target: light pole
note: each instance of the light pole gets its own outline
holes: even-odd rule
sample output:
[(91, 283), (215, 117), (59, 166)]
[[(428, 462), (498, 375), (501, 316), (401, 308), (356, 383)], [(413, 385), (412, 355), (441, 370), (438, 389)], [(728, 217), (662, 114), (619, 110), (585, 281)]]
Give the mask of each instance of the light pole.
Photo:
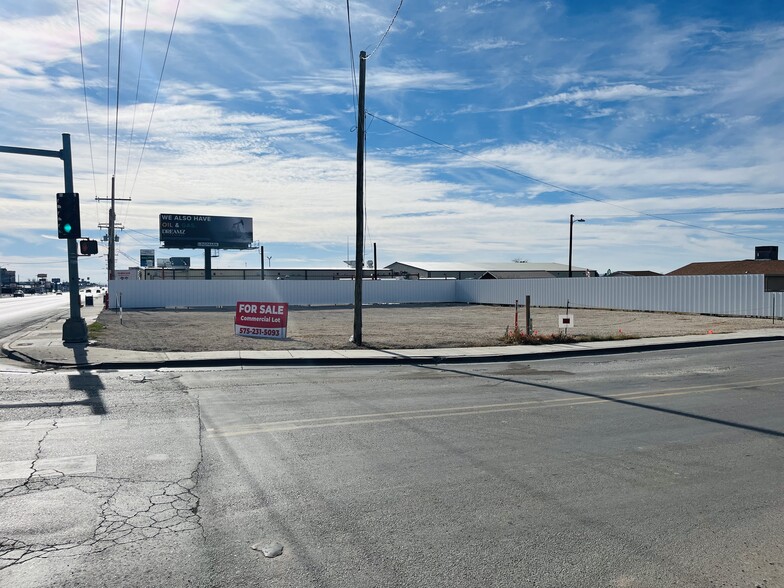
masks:
[(259, 240), (256, 242), (252, 243), (252, 247), (259, 249), (260, 257), (260, 279), (263, 280), (265, 279), (264, 272), (265, 274), (264, 253), (264, 247)]
[(572, 256), (573, 234), (573, 226), (574, 222), (585, 222), (585, 220), (581, 218), (575, 219), (575, 215), (571, 214), (570, 215), (569, 243), (568, 270), (568, 277), (572, 278)]

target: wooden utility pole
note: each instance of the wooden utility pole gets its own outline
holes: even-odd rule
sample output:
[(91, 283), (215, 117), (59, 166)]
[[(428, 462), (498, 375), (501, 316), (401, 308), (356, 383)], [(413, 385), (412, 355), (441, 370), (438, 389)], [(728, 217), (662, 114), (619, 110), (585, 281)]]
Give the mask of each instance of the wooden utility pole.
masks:
[(111, 183), (111, 201), (109, 213), (109, 229), (108, 233), (109, 237), (109, 242), (108, 247), (109, 251), (108, 266), (108, 280), (114, 280), (115, 276), (116, 253), (115, 248), (115, 239), (116, 229), (115, 225), (116, 221), (115, 202), (115, 176), (112, 174)]
[[(111, 281), (115, 279), (116, 261), (116, 231), (118, 227), (116, 221), (116, 214), (115, 205), (117, 200), (126, 201), (130, 202), (131, 198), (116, 198), (115, 193), (115, 176), (112, 174), (111, 183), (111, 192), (109, 198), (103, 198), (95, 197), (96, 201), (110, 201), (109, 218), (108, 225), (103, 224), (99, 224), (99, 228), (108, 228), (108, 280)], [(123, 228), (121, 225), (119, 228)]]
[(362, 50), (359, 55), (359, 87), (357, 133), (357, 168), (356, 201), (355, 284), (354, 309), (354, 320), (353, 341), (355, 345), (362, 346), (362, 283), (364, 263), (363, 249), (364, 233), (364, 159), (365, 137), (365, 87), (367, 54)]

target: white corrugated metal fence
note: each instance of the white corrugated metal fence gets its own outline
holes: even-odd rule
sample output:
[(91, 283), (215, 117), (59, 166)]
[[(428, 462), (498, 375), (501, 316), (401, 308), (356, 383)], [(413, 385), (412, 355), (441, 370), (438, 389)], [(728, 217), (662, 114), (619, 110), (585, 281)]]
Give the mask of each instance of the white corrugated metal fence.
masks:
[[(516, 299), (523, 304), (527, 294), (531, 296), (532, 305), (542, 307), (572, 307), (648, 311), (662, 311), (737, 316), (770, 316), (784, 316), (784, 293), (764, 293), (764, 275), (729, 275), (725, 276), (684, 276), (526, 279), (506, 280), (370, 280), (363, 282), (363, 300), (364, 304), (441, 303), (457, 302), (487, 304), (514, 304)], [(195, 281), (191, 280), (157, 281), (128, 280), (110, 282), (110, 307), (140, 308), (189, 307), (233, 307), (237, 301), (254, 301), (287, 302), (293, 306), (324, 305), (352, 305), (354, 298), (354, 281), (288, 280), (244, 281), (218, 280)]]

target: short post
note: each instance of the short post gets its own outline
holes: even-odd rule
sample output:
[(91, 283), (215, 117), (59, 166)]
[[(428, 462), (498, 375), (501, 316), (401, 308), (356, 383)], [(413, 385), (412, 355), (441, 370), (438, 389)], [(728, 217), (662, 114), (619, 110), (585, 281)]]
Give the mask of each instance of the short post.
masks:
[(526, 295), (525, 302), (526, 327), (526, 335), (532, 335), (531, 310), (531, 299), (530, 295)]
[(514, 325), (514, 329), (515, 333), (519, 332), (518, 317), (518, 309), (519, 301), (517, 298), (515, 301), (515, 306)]

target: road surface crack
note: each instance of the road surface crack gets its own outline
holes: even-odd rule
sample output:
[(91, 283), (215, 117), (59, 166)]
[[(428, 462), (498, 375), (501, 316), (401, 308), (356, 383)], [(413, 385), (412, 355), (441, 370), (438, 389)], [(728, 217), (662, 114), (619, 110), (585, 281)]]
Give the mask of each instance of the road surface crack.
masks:
[[(57, 428), (58, 424), (58, 419), (61, 417), (63, 406), (60, 406), (52, 420), (52, 425), (44, 431), (44, 433), (38, 441), (36, 451), (30, 465), (30, 472), (27, 476), (20, 484), (4, 490), (0, 494), (0, 499), (25, 493), (30, 491), (39, 489), (46, 484), (45, 478), (54, 475), (63, 475), (62, 473), (50, 468), (39, 472), (37, 465), (41, 458), (43, 450), (43, 446), (49, 434)], [(32, 481), (36, 478), (36, 482)]]
[(175, 480), (148, 480), (136, 481), (125, 478), (84, 475), (67, 476), (52, 469), (39, 471), (36, 466), (41, 456), (44, 443), (49, 433), (56, 428), (58, 415), (39, 441), (35, 456), (31, 463), (32, 471), (25, 481), (5, 492), (0, 498), (34, 491), (72, 487), (89, 494), (98, 494), (101, 498), (97, 524), (90, 537), (77, 542), (57, 544), (42, 544), (30, 543), (9, 537), (0, 537), (0, 570), (36, 558), (62, 553), (69, 556), (78, 556), (101, 552), (116, 546), (143, 541), (162, 535), (199, 531), (205, 541), (206, 537), (199, 511), (200, 499), (195, 490), (198, 483), (203, 459), (203, 429), (199, 403), (197, 399), (195, 405), (197, 419), (199, 452), (196, 464), (188, 476)]

